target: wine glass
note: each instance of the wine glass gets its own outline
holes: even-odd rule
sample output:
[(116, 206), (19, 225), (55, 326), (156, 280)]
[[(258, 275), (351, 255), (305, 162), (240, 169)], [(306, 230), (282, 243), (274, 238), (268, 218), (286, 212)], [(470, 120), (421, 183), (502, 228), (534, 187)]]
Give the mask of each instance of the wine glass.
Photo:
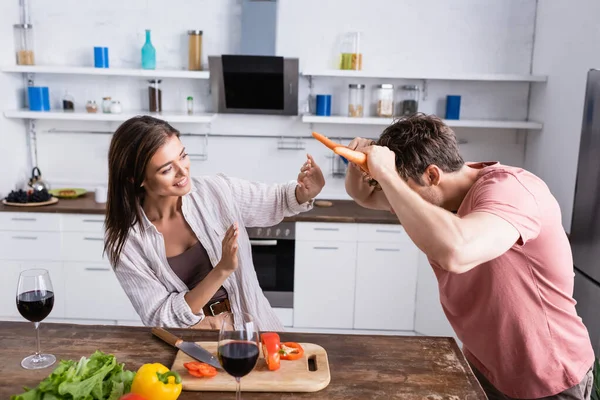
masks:
[(56, 362), (55, 356), (50, 354), (40, 354), (39, 323), (49, 315), (52, 310), (54, 302), (54, 294), (50, 277), (47, 270), (43, 269), (30, 269), (22, 272), (19, 277), (18, 284), (16, 302), (19, 313), (26, 319), (35, 324), (37, 342), (37, 349), (36, 353), (25, 358), (21, 361), (21, 366), (26, 369), (39, 369), (48, 367), (52, 365)]
[(218, 352), (219, 360), (223, 368), (227, 373), (235, 378), (237, 383), (236, 400), (241, 400), (241, 378), (251, 372), (255, 366), (259, 355), (259, 336), (257, 326), (253, 318), (250, 314), (239, 312), (241, 313), (225, 313), (219, 335)]

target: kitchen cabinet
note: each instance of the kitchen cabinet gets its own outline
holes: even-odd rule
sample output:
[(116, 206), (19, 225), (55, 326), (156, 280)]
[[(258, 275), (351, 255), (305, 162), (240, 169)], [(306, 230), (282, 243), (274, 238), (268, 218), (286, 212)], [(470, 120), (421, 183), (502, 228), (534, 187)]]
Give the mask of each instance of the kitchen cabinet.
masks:
[(357, 257), (354, 329), (401, 330), (413, 331), (414, 327), (415, 298), (417, 282), (417, 248), (409, 241), (404, 240), (396, 243), (359, 243)]
[(297, 223), (294, 300), (294, 328), (348, 329), (374, 331), (413, 331), (417, 282), (417, 267), (419, 251), (400, 225), (311, 223)]
[(417, 289), (415, 319), (415, 331), (421, 334), (431, 336), (452, 336), (458, 339), (444, 313), (439, 298), (439, 288), (437, 279), (424, 253), (419, 251), (418, 262), (418, 270)]
[(0, 316), (13, 317), (17, 317), (19, 314), (16, 307), (16, 295), (18, 278), (20, 271), (19, 263), (7, 261), (0, 261), (0, 276), (2, 277), (0, 280)]
[(297, 241), (296, 246), (294, 289), (294, 327), (313, 328), (353, 328), (356, 260), (356, 243), (331, 241)]
[(55, 294), (55, 301), (53, 309), (46, 321), (86, 321), (104, 324), (115, 324), (121, 321), (126, 321), (130, 324), (139, 324), (140, 320), (120, 285), (110, 266), (103, 256), (103, 217), (96, 215), (70, 215), (35, 213), (4, 212), (0, 214), (0, 267), (3, 278), (0, 282), (0, 319), (20, 319), (15, 301), (19, 273), (25, 269), (42, 268), (49, 271)]
[(137, 315), (119, 283), (109, 264), (75, 263), (64, 263), (67, 273), (65, 279), (65, 297), (68, 301), (65, 307), (65, 318), (86, 319), (92, 316), (96, 319), (109, 320), (128, 320), (137, 319)]

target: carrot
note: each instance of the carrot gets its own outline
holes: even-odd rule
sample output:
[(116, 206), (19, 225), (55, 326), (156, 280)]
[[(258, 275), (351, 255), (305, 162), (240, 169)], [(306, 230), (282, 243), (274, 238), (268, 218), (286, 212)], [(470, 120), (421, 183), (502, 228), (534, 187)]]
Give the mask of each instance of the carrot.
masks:
[(334, 152), (339, 155), (345, 158), (349, 161), (357, 165), (366, 172), (368, 172), (367, 159), (366, 155), (363, 153), (358, 151), (352, 150), (344, 146), (334, 147)]
[(344, 147), (344, 146), (333, 141), (329, 139), (325, 136), (316, 132), (312, 132), (312, 136), (326, 146), (332, 150), (333, 150), (337, 147)]

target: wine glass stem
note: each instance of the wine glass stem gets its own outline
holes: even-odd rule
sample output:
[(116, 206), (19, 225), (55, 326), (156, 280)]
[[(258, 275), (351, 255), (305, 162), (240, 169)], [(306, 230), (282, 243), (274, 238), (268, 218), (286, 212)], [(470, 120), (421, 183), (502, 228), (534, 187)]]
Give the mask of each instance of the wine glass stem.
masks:
[(239, 378), (236, 378), (237, 385), (236, 396), (236, 400), (241, 400), (241, 378), (237, 377)]
[(35, 356), (38, 358), (40, 357), (41, 350), (40, 352), (40, 345), (39, 326), (40, 322), (35, 322), (34, 325), (35, 325), (36, 335), (37, 348)]

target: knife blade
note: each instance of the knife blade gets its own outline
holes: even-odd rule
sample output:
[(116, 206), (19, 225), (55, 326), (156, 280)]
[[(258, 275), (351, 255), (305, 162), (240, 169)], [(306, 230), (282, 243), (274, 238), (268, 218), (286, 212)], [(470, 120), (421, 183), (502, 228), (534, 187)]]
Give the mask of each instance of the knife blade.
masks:
[(222, 370), (222, 367), (215, 356), (205, 349), (193, 342), (185, 341), (162, 328), (158, 327), (154, 327), (152, 330), (152, 334), (169, 344), (179, 349), (191, 357), (197, 360), (208, 364), (218, 369)]

